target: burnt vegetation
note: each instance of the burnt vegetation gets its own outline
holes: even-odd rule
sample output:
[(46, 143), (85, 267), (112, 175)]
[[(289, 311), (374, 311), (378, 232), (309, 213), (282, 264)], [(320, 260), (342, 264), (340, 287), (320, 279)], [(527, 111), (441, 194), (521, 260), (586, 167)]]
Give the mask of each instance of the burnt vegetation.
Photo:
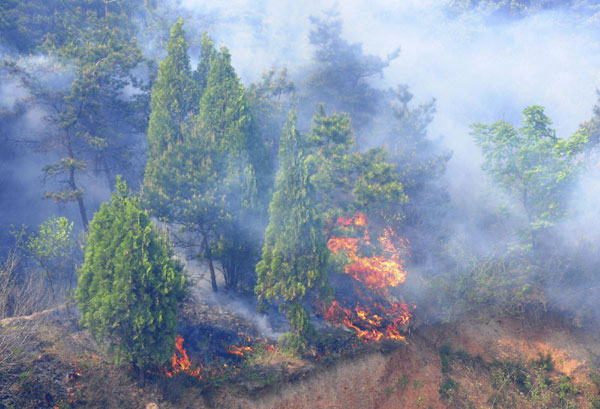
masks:
[[(474, 176), (448, 174), (454, 154), (430, 128), (436, 117), (437, 102), (416, 97), (402, 78), (389, 78), (388, 69), (403, 58), (399, 48), (383, 57), (367, 53), (360, 42), (347, 41), (340, 13), (315, 11), (306, 40), (313, 54), (301, 67), (266, 67), (262, 78), (242, 79), (233, 52), (213, 38), (211, 16), (186, 13), (175, 4), (143, 0), (7, 0), (0, 4), (0, 288), (0, 408), (138, 407), (150, 399), (185, 408), (196, 403), (218, 407), (221, 387), (255, 398), (330, 367), (340, 360), (357, 360), (372, 353), (387, 356), (404, 349), (412, 334), (439, 325), (450, 326), (466, 317), (482, 322), (502, 316), (520, 323), (524, 332), (552, 321), (584, 333), (595, 332), (600, 324), (600, 250), (589, 205), (599, 199), (597, 185), (600, 106), (590, 107), (594, 114), (569, 134), (558, 134), (545, 106), (520, 106), (521, 120), (499, 118), (471, 124), (465, 139), (474, 150), (485, 194), (472, 192), (468, 202), (450, 181)], [(473, 356), (449, 344), (433, 342), (439, 371), (438, 399), (450, 408), (476, 407), (465, 374), (482, 377), (489, 384), (487, 407), (600, 407), (600, 360), (591, 350), (584, 379), (568, 376), (547, 349), (535, 359)], [(571, 15), (593, 17), (594, 2), (514, 1), (450, 1), (443, 10), (448, 20), (481, 14), (490, 25), (566, 8)], [(427, 405), (423, 382), (404, 374), (385, 387), (383, 399), (415, 392), (415, 408)]]

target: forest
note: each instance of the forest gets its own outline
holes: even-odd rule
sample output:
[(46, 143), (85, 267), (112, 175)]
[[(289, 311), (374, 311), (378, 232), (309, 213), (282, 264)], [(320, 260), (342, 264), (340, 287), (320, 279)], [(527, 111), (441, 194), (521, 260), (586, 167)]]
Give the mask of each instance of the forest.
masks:
[[(598, 79), (600, 4), (595, 1), (512, 0), (408, 2), (400, 6), (377, 1), (372, 12), (355, 2), (303, 6), (269, 1), (222, 6), (219, 2), (139, 0), (4, 0), (0, 8), (0, 408), (135, 407), (466, 407), (600, 408), (600, 213), (600, 96)], [(420, 381), (397, 365), (382, 380), (373, 402), (352, 406), (340, 398), (315, 404), (258, 402), (280, 384), (292, 389), (336, 365), (357, 365), (379, 355), (408, 364), (416, 360), (415, 344), (432, 353), (439, 366), (435, 381)], [(534, 349), (496, 355), (472, 351), (459, 332), (484, 334), (492, 324), (508, 339), (513, 325)], [(467, 372), (489, 380), (485, 398), (470, 390)], [(545, 330), (584, 340), (581, 345), (538, 338)], [(565, 362), (580, 362), (573, 372)]]

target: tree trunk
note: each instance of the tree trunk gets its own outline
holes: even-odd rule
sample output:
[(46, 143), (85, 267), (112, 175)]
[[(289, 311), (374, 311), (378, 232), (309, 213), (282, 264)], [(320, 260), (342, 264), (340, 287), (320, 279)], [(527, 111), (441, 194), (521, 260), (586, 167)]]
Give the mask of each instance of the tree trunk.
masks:
[[(88, 231), (88, 225), (89, 225), (86, 211), (82, 196), (78, 194), (77, 200), (83, 225), (86, 232)], [(69, 185), (73, 191), (77, 191), (78, 189), (75, 182), (75, 168), (71, 167), (69, 171)], [(70, 159), (75, 160), (74, 155), (71, 144), (71, 140), (69, 132), (67, 128), (66, 133), (66, 142), (68, 153)]]
[(212, 256), (206, 235), (204, 232), (201, 232), (203, 240), (203, 245), (205, 249), (209, 266), (210, 276), (211, 274), (211, 281), (212, 289), (215, 293), (216, 292), (218, 291), (215, 272), (213, 263)]
[(115, 186), (115, 182), (113, 177), (112, 176), (108, 163), (108, 161), (105, 154), (101, 154), (102, 156), (102, 161), (104, 169), (104, 172), (107, 180), (107, 184), (109, 188), (111, 193), (114, 192)]
[(80, 212), (85, 231), (87, 232), (89, 227), (89, 225), (85, 207), (82, 197), (78, 197), (78, 199), (77, 199)]

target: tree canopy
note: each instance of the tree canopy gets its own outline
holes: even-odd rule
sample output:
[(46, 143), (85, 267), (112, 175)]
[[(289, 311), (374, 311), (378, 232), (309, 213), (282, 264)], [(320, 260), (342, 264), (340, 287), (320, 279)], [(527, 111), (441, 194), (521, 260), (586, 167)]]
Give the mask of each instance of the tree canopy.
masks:
[(526, 241), (535, 247), (539, 244), (540, 233), (554, 225), (565, 216), (574, 179), (580, 169), (578, 155), (584, 149), (588, 136), (583, 127), (568, 139), (557, 138), (554, 130), (550, 128), (551, 121), (545, 114), (542, 106), (531, 106), (523, 110), (523, 127), (516, 129), (509, 123), (502, 121), (489, 125), (479, 123), (472, 125), (472, 134), (484, 155), (485, 161), (483, 167), (498, 184), (508, 193), (517, 199), (521, 206), (526, 218)]

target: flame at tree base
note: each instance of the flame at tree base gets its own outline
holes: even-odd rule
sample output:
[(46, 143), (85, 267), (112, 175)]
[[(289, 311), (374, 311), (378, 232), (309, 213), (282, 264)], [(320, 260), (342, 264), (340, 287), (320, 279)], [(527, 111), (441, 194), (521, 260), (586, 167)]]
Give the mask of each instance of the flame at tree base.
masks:
[[(348, 259), (344, 272), (354, 279), (355, 288), (360, 299), (353, 308), (344, 307), (335, 299), (323, 313), (324, 318), (331, 323), (342, 324), (355, 331), (360, 339), (367, 342), (375, 342), (382, 339), (405, 340), (401, 332), (409, 323), (411, 314), (406, 304), (386, 301), (389, 288), (397, 286), (405, 281), (406, 273), (403, 267), (404, 261), (400, 256), (406, 252), (407, 244), (406, 240), (396, 238), (394, 231), (389, 227), (372, 243), (368, 232), (366, 216), (358, 212), (351, 218), (340, 217), (335, 225), (342, 230), (351, 229), (350, 233), (362, 233), (362, 237), (332, 237), (327, 243), (330, 251), (334, 254), (342, 252)], [(367, 249), (370, 256), (361, 256), (361, 250)], [(370, 295), (360, 297), (366, 290)]]
[(342, 307), (337, 301), (333, 301), (323, 317), (328, 321), (334, 323), (342, 323), (356, 332), (358, 337), (364, 341), (369, 342), (375, 342), (382, 339), (405, 340), (405, 336), (401, 335), (400, 330), (407, 325), (411, 317), (408, 307), (403, 303), (389, 303), (390, 307), (386, 307), (379, 303), (374, 303), (373, 308), (364, 308), (359, 301), (353, 309)]
[(197, 378), (202, 379), (202, 374), (203, 367), (201, 363), (198, 368), (193, 369), (186, 350), (183, 346), (184, 339), (182, 335), (177, 335), (176, 340), (175, 347), (175, 351), (171, 361), (172, 365), (172, 369), (170, 371), (165, 369), (165, 373), (169, 378), (178, 373), (185, 373), (189, 375)]

